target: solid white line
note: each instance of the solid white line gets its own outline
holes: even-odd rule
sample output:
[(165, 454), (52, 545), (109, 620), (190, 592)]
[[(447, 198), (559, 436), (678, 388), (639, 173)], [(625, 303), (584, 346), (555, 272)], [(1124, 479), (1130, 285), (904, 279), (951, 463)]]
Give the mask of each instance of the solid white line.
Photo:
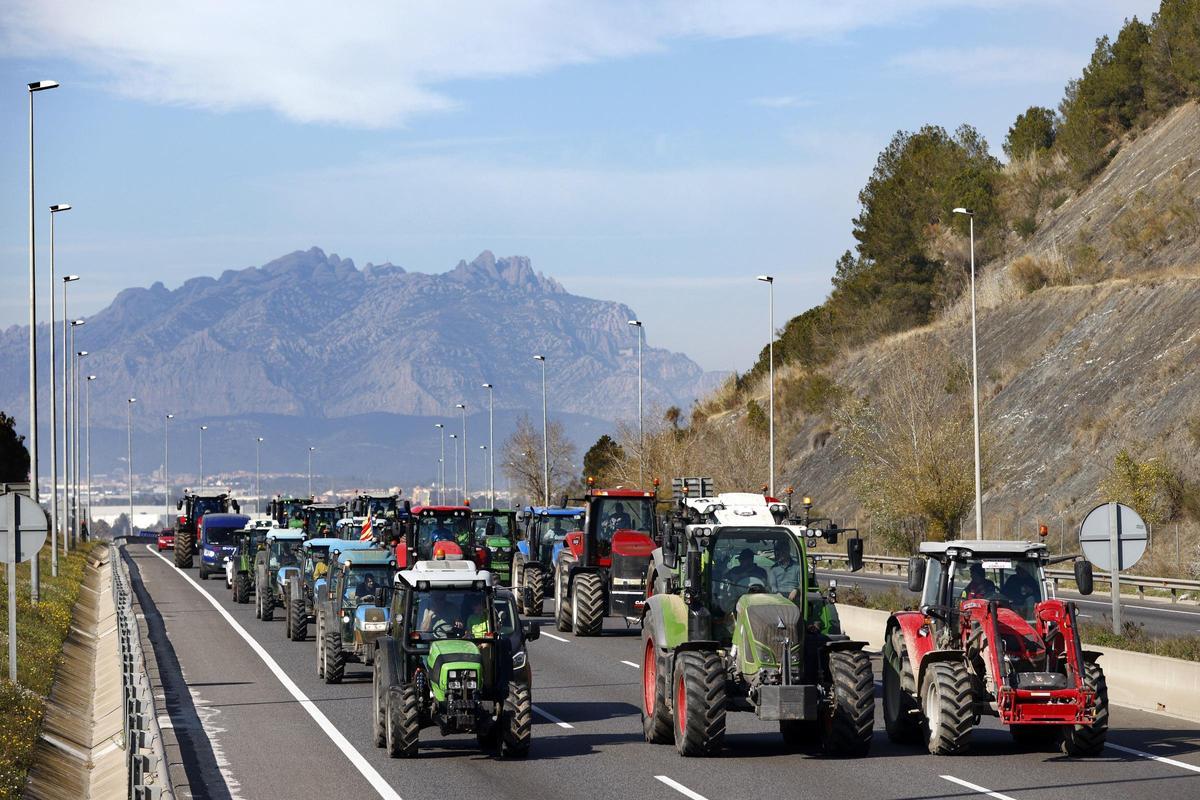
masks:
[(641, 669), (640, 665), (630, 661), (622, 660), (619, 662), (621, 663), (637, 669)]
[(1014, 800), (1014, 798), (1001, 793), (992, 791), (951, 775), (941, 775), (940, 777), (946, 780), (985, 795), (1001, 800)]
[(284, 687), (298, 702), (337, 747), (384, 800), (401, 800), (399, 795), (352, 744), (347, 740), (330, 720), (294, 682), (253, 636), (248, 633), (216, 599), (202, 588), (192, 577), (176, 567), (173, 563), (155, 551), (152, 545), (146, 545), (147, 550), (164, 562), (197, 590), (224, 618), (264, 662)]
[(1140, 751), (1120, 745), (1109, 742), (1105, 746), (1123, 752), (1170, 765), (1194, 772), (1200, 773), (1200, 767), (1173, 759)]
[(692, 800), (707, 800), (707, 798), (674, 780), (664, 775), (656, 775), (655, 778), (661, 782)]
[(572, 725), (545, 711), (536, 705), (531, 705), (534, 712), (560, 727), (566, 729), (573, 729)]
[(541, 635), (545, 636), (560, 642), (569, 643), (570, 640), (556, 635), (548, 632), (542, 631)]

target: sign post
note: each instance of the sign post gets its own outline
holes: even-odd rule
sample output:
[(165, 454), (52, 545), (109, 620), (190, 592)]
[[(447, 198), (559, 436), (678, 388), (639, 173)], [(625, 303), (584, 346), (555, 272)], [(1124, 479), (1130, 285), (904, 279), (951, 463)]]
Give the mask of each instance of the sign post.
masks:
[(13, 684), (17, 683), (17, 580), (16, 565), (36, 558), (46, 539), (49, 526), (45, 511), (31, 497), (14, 493), (2, 493), (0, 497), (0, 559), (7, 564), (8, 611), (9, 677)]
[(1147, 526), (1140, 516), (1131, 507), (1118, 503), (1108, 503), (1096, 507), (1089, 512), (1080, 527), (1079, 538), (1085, 557), (1097, 567), (1109, 571), (1110, 575), (1112, 606), (1112, 628), (1115, 635), (1121, 635), (1122, 622), (1120, 599), (1120, 572), (1135, 565), (1145, 553), (1147, 546)]

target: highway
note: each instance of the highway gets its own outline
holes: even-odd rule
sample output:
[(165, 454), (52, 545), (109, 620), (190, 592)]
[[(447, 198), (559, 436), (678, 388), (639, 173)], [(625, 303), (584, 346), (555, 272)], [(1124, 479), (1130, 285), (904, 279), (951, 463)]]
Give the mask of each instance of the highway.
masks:
[(256, 621), (253, 605), (235, 605), (220, 579), (198, 582), (195, 570), (180, 571), (146, 544), (130, 544), (126, 549), (140, 613), (145, 615), (164, 683), (165, 719), (179, 739), (184, 769), (196, 798), (275, 798), (329, 793), (358, 800), (468, 797), (557, 798), (723, 798), (800, 797), (888, 799), (984, 797), (1049, 800), (1084, 790), (1090, 798), (1155, 798), (1200, 796), (1200, 726), (1163, 716), (1114, 707), (1109, 749), (1098, 759), (1070, 760), (1054, 752), (1023, 751), (993, 721), (985, 719), (968, 756), (939, 758), (888, 743), (879, 707), (871, 756), (860, 760), (829, 760), (813, 752), (787, 753), (772, 723), (757, 722), (750, 714), (731, 714), (725, 756), (711, 759), (681, 759), (672, 747), (647, 745), (642, 739), (638, 709), (640, 692), (639, 637), (616, 620), (607, 620), (605, 637), (586, 640), (556, 633), (545, 617), (542, 638), (530, 645), (536, 710), (533, 750), (526, 761), (504, 761), (477, 751), (473, 736), (440, 737), (434, 730), (422, 731), (422, 752), (416, 761), (391, 760), (370, 742), (370, 672), (351, 664), (344, 684), (328, 686), (316, 677), (314, 644), (288, 642), (281, 621)]
[[(1200, 606), (1188, 603), (1172, 604), (1164, 601), (1142, 600), (1124, 594), (1122, 598), (1123, 619), (1143, 625), (1148, 634), (1164, 636), (1200, 636)], [(843, 570), (818, 570), (817, 574), (824, 581), (832, 578), (837, 579), (841, 589), (856, 585), (870, 595), (897, 588), (915, 604), (917, 595), (908, 593), (906, 577), (869, 572), (849, 573)], [(1102, 589), (1086, 597), (1070, 591), (1059, 591), (1058, 596), (1078, 603), (1080, 619), (1096, 623), (1106, 623), (1111, 617), (1111, 602), (1106, 584)]]

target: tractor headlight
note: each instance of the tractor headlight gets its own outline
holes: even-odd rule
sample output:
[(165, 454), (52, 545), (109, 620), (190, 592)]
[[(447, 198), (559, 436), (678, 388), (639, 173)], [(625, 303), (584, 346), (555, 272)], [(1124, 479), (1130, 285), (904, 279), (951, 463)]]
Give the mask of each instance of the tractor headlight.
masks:
[(519, 670), (525, 668), (527, 661), (527, 656), (525, 651), (519, 651), (513, 655), (513, 668)]
[(449, 679), (447, 682), (447, 687), (452, 690), (461, 689), (462, 687), (462, 681), (458, 679)]
[(478, 686), (477, 675), (474, 671), (468, 673), (465, 679), (465, 687), (468, 689), (476, 689)]
[(345, 624), (349, 624), (351, 619), (349, 615), (347, 614), (342, 616), (342, 622)]

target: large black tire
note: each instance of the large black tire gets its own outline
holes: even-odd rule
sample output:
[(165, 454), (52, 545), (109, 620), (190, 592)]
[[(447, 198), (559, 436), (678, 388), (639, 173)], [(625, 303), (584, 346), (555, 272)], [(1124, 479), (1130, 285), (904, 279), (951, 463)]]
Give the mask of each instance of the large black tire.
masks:
[(289, 638), (293, 641), (304, 641), (307, 636), (307, 616), (303, 594), (296, 590), (296, 586), (291, 586), (288, 595), (288, 630)]
[(970, 678), (965, 665), (957, 660), (932, 663), (924, 679), (922, 707), (927, 748), (932, 755), (956, 755), (964, 753), (969, 749), (971, 732), (974, 726), (973, 700)]
[(345, 661), (342, 646), (341, 630), (335, 619), (333, 626), (327, 623), (324, 627), (323, 650), (323, 676), (326, 684), (340, 683), (344, 675)]
[(572, 622), (570, 603), (567, 598), (567, 587), (565, 583), (565, 567), (561, 567), (555, 575), (555, 622), (558, 632), (571, 632)]
[(372, 715), (372, 739), (375, 747), (383, 747), (387, 745), (386, 734), (386, 686), (383, 676), (386, 662), (377, 657), (372, 674), (372, 688), (373, 692)]
[(643, 656), (642, 669), (643, 691), (641, 715), (644, 737), (649, 744), (666, 744), (672, 741), (672, 715), (667, 702), (668, 676), (662, 674), (658, 667), (656, 633), (651, 625), (646, 625), (643, 634)]
[(190, 533), (180, 531), (176, 533), (174, 547), (174, 562), (177, 567), (181, 569), (191, 568), (193, 565), (192, 542)]
[(205, 582), (208, 578), (208, 572), (205, 567), (202, 560), (198, 568), (198, 579)]
[(908, 656), (903, 631), (897, 626), (884, 650), (883, 659), (883, 702), (885, 729), (891, 742), (901, 744), (917, 744), (921, 742), (922, 736), (920, 717), (920, 707), (917, 696), (913, 666)]
[(1096, 662), (1088, 662), (1084, 668), (1084, 686), (1096, 693), (1095, 720), (1091, 725), (1081, 726), (1066, 726), (1062, 732), (1061, 748), (1064, 753), (1073, 757), (1097, 756), (1103, 750), (1106, 740), (1109, 723), (1109, 706), (1106, 680), (1102, 668)]
[(835, 651), (829, 654), (830, 699), (828, 707), (822, 711), (821, 745), (824, 754), (836, 757), (863, 757), (870, 751), (874, 722), (874, 679), (869, 655), (863, 650)]
[(407, 686), (401, 689), (390, 690), (387, 699), (386, 730), (385, 736), (388, 755), (393, 758), (412, 758), (417, 755), (419, 746), (419, 708), (414, 687)]
[(604, 590), (599, 574), (585, 572), (576, 577), (571, 605), (573, 629), (576, 636), (587, 637), (600, 635), (602, 631), (604, 611)]
[(274, 617), (275, 602), (273, 592), (273, 588), (268, 581), (265, 585), (260, 585), (257, 590), (257, 594), (260, 598), (261, 606), (260, 619), (264, 621), (272, 621)]
[(673, 726), (676, 749), (682, 756), (710, 756), (719, 753), (722, 748), (726, 729), (727, 692), (725, 672), (720, 658), (715, 652), (695, 651), (684, 651), (677, 656), (673, 678), (674, 695), (673, 702)]
[(325, 638), (323, 633), (324, 629), (324, 615), (319, 609), (316, 613), (316, 630), (315, 639), (316, 645), (315, 650), (317, 678), (324, 678), (324, 646)]
[(543, 573), (540, 565), (526, 565), (521, 571), (523, 587), (530, 587), (531, 601), (524, 609), (524, 615), (529, 616), (541, 616), (543, 612), (545, 586)]
[(532, 705), (529, 687), (516, 682), (510, 682), (508, 696), (504, 704), (504, 711), (498, 724), (502, 724), (500, 742), (500, 755), (505, 758), (523, 758), (527, 756), (531, 746), (532, 724)]
[(249, 602), (250, 592), (250, 582), (248, 574), (240, 572), (235, 576), (234, 589), (234, 600), (238, 603), (244, 604)]

